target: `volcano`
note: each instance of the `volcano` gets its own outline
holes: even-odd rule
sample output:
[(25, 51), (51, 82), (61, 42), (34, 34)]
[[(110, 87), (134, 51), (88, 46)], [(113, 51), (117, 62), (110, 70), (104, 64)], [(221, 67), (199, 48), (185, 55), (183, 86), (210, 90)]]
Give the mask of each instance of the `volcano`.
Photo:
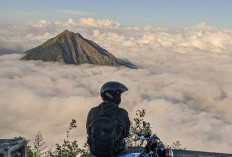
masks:
[(84, 64), (106, 65), (108, 66), (123, 66), (131, 68), (135, 68), (135, 66), (129, 62), (123, 61), (117, 58), (106, 50), (98, 45), (94, 42), (90, 40), (86, 39), (78, 33), (74, 33), (67, 30), (66, 30), (61, 33), (55, 37), (50, 39), (41, 45), (37, 47), (31, 49), (25, 52), (25, 56), (21, 59), (24, 60), (39, 60), (51, 62), (59, 62), (69, 64), (77, 64), (75, 65)]

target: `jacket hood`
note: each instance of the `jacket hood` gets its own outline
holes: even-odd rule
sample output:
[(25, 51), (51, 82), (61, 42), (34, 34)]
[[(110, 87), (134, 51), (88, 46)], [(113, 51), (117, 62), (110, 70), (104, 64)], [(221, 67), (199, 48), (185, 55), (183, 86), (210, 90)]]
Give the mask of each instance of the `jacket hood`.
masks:
[(112, 102), (102, 102), (99, 106), (104, 110), (104, 114), (107, 115), (114, 115), (115, 111), (119, 108), (118, 105)]

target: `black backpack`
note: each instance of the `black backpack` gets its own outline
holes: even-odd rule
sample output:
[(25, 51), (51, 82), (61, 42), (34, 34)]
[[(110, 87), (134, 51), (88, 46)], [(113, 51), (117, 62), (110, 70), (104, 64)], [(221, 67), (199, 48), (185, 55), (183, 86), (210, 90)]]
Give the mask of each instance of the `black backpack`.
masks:
[(115, 149), (116, 143), (118, 139), (116, 130), (117, 128), (117, 121), (116, 117), (117, 113), (118, 110), (117, 110), (114, 115), (104, 115), (104, 113), (101, 113), (99, 117), (95, 120), (93, 122), (91, 125), (91, 130), (90, 128), (91, 134), (88, 140), (88, 141), (90, 148), (90, 152), (94, 155), (98, 157), (109, 157), (114, 155), (115, 153)]

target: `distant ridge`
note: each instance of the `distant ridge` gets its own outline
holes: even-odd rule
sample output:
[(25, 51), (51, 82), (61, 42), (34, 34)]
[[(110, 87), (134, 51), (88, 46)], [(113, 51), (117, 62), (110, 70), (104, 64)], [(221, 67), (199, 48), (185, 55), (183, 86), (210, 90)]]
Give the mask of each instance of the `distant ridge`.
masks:
[(55, 37), (50, 39), (41, 45), (25, 52), (26, 55), (21, 59), (24, 60), (38, 60), (54, 62), (60, 62), (68, 64), (86, 64), (84, 63), (91, 64), (101, 65), (116, 66), (125, 66), (130, 68), (134, 68), (136, 67), (132, 64), (128, 62), (123, 61), (117, 58), (106, 50), (102, 48), (94, 42), (83, 37), (78, 33), (74, 33), (67, 30), (66, 30), (61, 33)]

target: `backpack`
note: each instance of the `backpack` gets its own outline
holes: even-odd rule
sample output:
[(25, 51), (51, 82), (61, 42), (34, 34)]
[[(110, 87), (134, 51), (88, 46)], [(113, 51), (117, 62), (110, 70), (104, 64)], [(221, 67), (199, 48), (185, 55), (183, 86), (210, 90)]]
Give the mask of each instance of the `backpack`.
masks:
[(117, 110), (114, 115), (109, 116), (102, 114), (91, 124), (91, 130), (90, 128), (91, 133), (90, 137), (88, 141), (90, 148), (90, 152), (94, 155), (98, 157), (109, 157), (114, 155), (115, 153), (115, 149), (116, 143), (118, 139), (116, 130), (117, 128), (117, 118), (116, 120)]

